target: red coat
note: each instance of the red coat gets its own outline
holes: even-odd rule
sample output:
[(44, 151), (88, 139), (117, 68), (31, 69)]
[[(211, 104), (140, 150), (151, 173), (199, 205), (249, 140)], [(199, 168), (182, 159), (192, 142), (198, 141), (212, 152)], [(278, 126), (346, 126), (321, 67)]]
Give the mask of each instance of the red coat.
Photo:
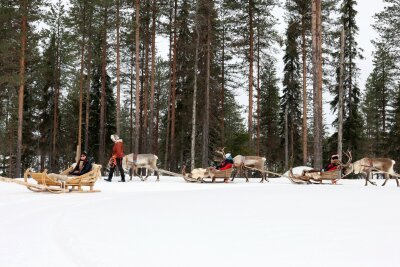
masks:
[(123, 158), (124, 156), (123, 144), (122, 140), (117, 140), (114, 144), (113, 149), (112, 156), (116, 158)]
[(226, 165), (218, 169), (221, 170), (226, 170), (232, 168), (233, 164), (229, 163), (226, 164)]
[(328, 165), (325, 171), (330, 172), (328, 171), (333, 171), (338, 169), (338, 165), (334, 164), (333, 165), (332, 163)]

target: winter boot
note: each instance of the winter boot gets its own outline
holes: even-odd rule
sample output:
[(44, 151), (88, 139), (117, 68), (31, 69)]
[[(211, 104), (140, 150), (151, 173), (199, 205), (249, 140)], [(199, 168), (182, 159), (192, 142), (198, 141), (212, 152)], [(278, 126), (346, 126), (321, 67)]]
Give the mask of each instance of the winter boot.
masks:
[(106, 178), (108, 179), (104, 179), (104, 181), (111, 182), (111, 178)]

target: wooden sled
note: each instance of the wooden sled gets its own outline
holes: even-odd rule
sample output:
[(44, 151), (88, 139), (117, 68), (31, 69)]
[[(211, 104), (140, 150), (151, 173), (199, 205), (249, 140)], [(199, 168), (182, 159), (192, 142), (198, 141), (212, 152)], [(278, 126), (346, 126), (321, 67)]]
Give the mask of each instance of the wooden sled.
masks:
[(342, 170), (337, 170), (325, 172), (313, 169), (305, 171), (300, 175), (294, 175), (291, 168), (289, 172), (289, 177), (290, 181), (296, 184), (323, 184), (323, 181), (331, 181), (332, 184), (336, 184), (336, 182), (342, 178), (339, 174)]
[[(47, 191), (53, 193), (76, 192), (100, 192), (100, 190), (94, 190), (93, 188), (96, 181), (101, 178), (101, 165), (93, 164), (92, 166), (92, 170), (89, 172), (79, 176), (68, 176), (65, 181), (61, 181), (55, 178), (45, 170), (44, 172), (33, 172), (30, 168), (25, 171), (24, 176), (24, 180), (28, 189), (35, 192), (42, 192)], [(27, 181), (29, 177), (33, 178), (41, 188), (36, 187)], [(73, 167), (71, 167), (59, 174), (67, 176), (72, 169), (73, 171)], [(82, 190), (85, 186), (89, 187), (89, 190)]]
[[(183, 166), (182, 171), (182, 176), (184, 177), (185, 181), (192, 182), (211, 183), (215, 183), (217, 179), (221, 179), (223, 180), (219, 182), (223, 182), (228, 183), (233, 170), (233, 168), (232, 168), (225, 170), (218, 170), (212, 167), (205, 168), (199, 168), (192, 170), (189, 174), (188, 172), (187, 174), (185, 170), (186, 168), (187, 167)], [(208, 179), (208, 178), (212, 180), (208, 180)]]

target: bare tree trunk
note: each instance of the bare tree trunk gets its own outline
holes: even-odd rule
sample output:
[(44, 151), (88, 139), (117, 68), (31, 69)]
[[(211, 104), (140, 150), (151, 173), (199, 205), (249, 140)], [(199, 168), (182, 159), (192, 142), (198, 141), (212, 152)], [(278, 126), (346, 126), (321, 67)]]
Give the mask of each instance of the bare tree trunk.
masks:
[(254, 51), (254, 44), (253, 15), (253, 0), (249, 0), (249, 101), (248, 122), (248, 131), (249, 135), (250, 145), (252, 145), (253, 133), (253, 122), (252, 124), (253, 116), (253, 73)]
[(196, 130), (196, 119), (197, 97), (197, 82), (198, 62), (199, 44), (200, 40), (199, 29), (199, 20), (198, 16), (199, 8), (199, 0), (197, 0), (196, 3), (196, 16), (195, 23), (196, 39), (195, 50), (194, 71), (193, 92), (192, 118), (192, 123), (191, 144), (191, 169), (192, 171), (195, 167), (195, 150)]
[(172, 83), (171, 102), (171, 162), (174, 166), (175, 161), (172, 157), (173, 155), (174, 157), (175, 149), (175, 121), (176, 117), (175, 112), (176, 111), (175, 106), (176, 98), (175, 100), (176, 94), (176, 83), (177, 61), (177, 8), (178, 8), (177, 4), (177, 0), (175, 0), (174, 5), (174, 20), (173, 41), (173, 58), (172, 79)]
[(225, 102), (225, 38), (226, 30), (224, 25), (223, 24), (222, 33), (222, 68), (221, 73), (222, 71), (221, 77), (222, 81), (221, 82), (221, 130), (222, 146), (224, 146), (225, 140), (225, 122), (224, 124), (225, 116), (225, 106), (224, 108)]
[(344, 59), (344, 49), (345, 33), (344, 29), (342, 29), (341, 34), (341, 39), (340, 37), (341, 42), (340, 61), (339, 92), (339, 97), (338, 118), (338, 152), (340, 162), (342, 160), (343, 144), (343, 91), (343, 87)]
[(289, 155), (289, 151), (288, 146), (289, 148), (288, 127), (288, 108), (286, 105), (285, 112), (285, 167), (286, 171), (288, 169)]
[(133, 99), (134, 101), (133, 95), (134, 81), (133, 83), (134, 77), (133, 68), (134, 62), (133, 49), (132, 49), (130, 57), (131, 57), (131, 63), (130, 82), (130, 147), (130, 152), (134, 151), (134, 146), (133, 129)]
[[(85, 122), (85, 151), (88, 152), (89, 146), (89, 129), (90, 109), (90, 104), (91, 98), (90, 94), (91, 84), (91, 74), (92, 68), (91, 70), (92, 64), (92, 47), (90, 41), (90, 37), (87, 44), (88, 53), (87, 66), (87, 70), (86, 91), (86, 101)], [(89, 33), (91, 33), (92, 27), (92, 19), (90, 16), (89, 27)]]
[(322, 61), (321, 28), (321, 0), (312, 0), (312, 33), (313, 39), (312, 43), (313, 53), (313, 98), (314, 114), (314, 168), (322, 168), (322, 133), (323, 129), (322, 122)]
[(136, 35), (135, 39), (136, 45), (135, 51), (136, 55), (135, 61), (136, 71), (135, 69), (136, 77), (136, 101), (135, 122), (135, 153), (138, 154), (139, 152), (139, 146), (140, 124), (140, 82), (139, 75), (140, 77), (139, 62), (139, 57), (140, 41), (139, 37), (140, 27), (140, 0), (136, 0), (136, 30), (135, 35)]
[(101, 83), (101, 87), (100, 110), (100, 118), (99, 141), (99, 162), (104, 165), (105, 161), (105, 123), (106, 101), (106, 81), (107, 47), (107, 31), (108, 11), (108, 7), (105, 7), (104, 14), (103, 30), (102, 51), (102, 64)]
[(22, 13), (21, 22), (21, 41), (20, 59), (19, 82), (19, 86), (18, 109), (18, 118), (17, 147), (16, 170), (15, 177), (21, 177), (21, 166), (22, 144), (22, 138), (23, 116), (24, 95), (25, 81), (25, 57), (27, 38), (27, 4), (28, 6), (27, 0), (22, 0), (20, 8)]
[(308, 135), (307, 114), (307, 107), (308, 103), (307, 98), (307, 61), (306, 40), (306, 34), (305, 19), (303, 14), (302, 21), (302, 34), (301, 32), (302, 38), (302, 59), (303, 75), (302, 79), (303, 85), (303, 111), (302, 130), (302, 134), (303, 156), (303, 166), (307, 165), (308, 151)]
[(60, 30), (60, 26), (58, 23), (57, 28), (57, 35), (58, 37), (56, 43), (55, 67), (54, 72), (54, 94), (53, 101), (54, 105), (53, 110), (53, 117), (52, 138), (52, 144), (50, 156), (50, 169), (55, 170), (57, 155), (58, 132), (59, 118), (59, 101), (61, 82), (61, 45)]
[(157, 97), (156, 114), (157, 114), (156, 117), (155, 129), (154, 138), (155, 142), (153, 142), (153, 148), (154, 154), (158, 155), (159, 148), (158, 144), (159, 134), (159, 129), (160, 111), (160, 99), (161, 89), (160, 80), (158, 80), (157, 93)]
[(257, 48), (257, 146), (256, 150), (258, 157), (260, 154), (260, 94), (261, 96), (260, 87), (260, 45), (259, 34), (257, 34), (257, 43), (258, 41)]
[(156, 0), (153, 0), (152, 13), (152, 37), (151, 58), (152, 63), (151, 66), (151, 83), (150, 104), (150, 109), (149, 130), (149, 148), (151, 149), (151, 153), (154, 153), (154, 130), (153, 132), (154, 126), (154, 106), (155, 84), (155, 53), (156, 21), (157, 4)]
[[(84, 18), (82, 22), (81, 26), (83, 29), (81, 45), (80, 50), (81, 56), (80, 63), (80, 67), (79, 88), (79, 106), (78, 129), (77, 146), (75, 162), (79, 160), (81, 152), (82, 142), (82, 125), (83, 103), (83, 91), (84, 83), (83, 72), (84, 68), (85, 40), (86, 36), (85, 29), (85, 21), (86, 19), (84, 14)], [(86, 2), (84, 5), (83, 14), (87, 13), (86, 12)]]
[(149, 0), (147, 0), (146, 3), (146, 8), (145, 41), (145, 70), (144, 81), (143, 108), (143, 113), (144, 111), (143, 120), (143, 152), (144, 150), (147, 154), (148, 144), (148, 103), (149, 81), (149, 46), (150, 30), (149, 32), (150, 22), (149, 17), (150, 13)]
[(203, 167), (207, 167), (208, 165), (209, 151), (209, 118), (210, 100), (209, 96), (210, 90), (210, 72), (211, 50), (210, 46), (211, 38), (210, 39), (211, 31), (211, 14), (208, 14), (207, 30), (207, 34), (206, 57), (206, 77), (205, 100), (205, 111), (203, 129), (203, 140), (202, 159), (202, 163)]
[(170, 85), (168, 94), (167, 107), (167, 120), (166, 139), (164, 163), (164, 168), (168, 169), (169, 167), (169, 151), (170, 131), (171, 119), (170, 121), (171, 115), (171, 111), (170, 107), (171, 103), (172, 81), (173, 71), (172, 54), (173, 48), (173, 32), (172, 28), (173, 10), (172, 0), (171, 0), (170, 5), (169, 23), (170, 27), (169, 38), (169, 51), (170, 73)]
[(121, 117), (120, 112), (120, 2), (121, 1), (117, 0), (116, 7), (117, 8), (116, 13), (116, 25), (117, 37), (116, 35), (117, 41), (116, 47), (117, 59), (117, 67), (116, 72), (117, 86), (116, 115), (116, 129), (117, 135), (120, 135), (120, 126), (121, 122), (120, 121)]

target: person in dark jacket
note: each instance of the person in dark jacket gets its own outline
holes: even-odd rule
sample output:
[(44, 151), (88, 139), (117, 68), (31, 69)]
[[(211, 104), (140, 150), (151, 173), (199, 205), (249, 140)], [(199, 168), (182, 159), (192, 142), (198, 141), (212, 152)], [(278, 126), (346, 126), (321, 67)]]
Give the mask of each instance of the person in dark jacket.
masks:
[(75, 168), (71, 171), (70, 170), (69, 175), (78, 175), (76, 176), (82, 175), (91, 171), (92, 167), (92, 163), (88, 160), (86, 152), (82, 152), (80, 158), (76, 164)]
[(115, 168), (118, 167), (119, 170), (121, 174), (121, 181), (119, 182), (125, 182), (125, 176), (124, 171), (122, 167), (122, 160), (124, 156), (123, 141), (124, 140), (120, 139), (118, 135), (114, 134), (112, 136), (111, 134), (111, 139), (114, 143), (113, 149), (112, 156), (110, 160), (110, 170), (109, 174), (108, 179), (105, 179), (105, 181), (111, 182)]

